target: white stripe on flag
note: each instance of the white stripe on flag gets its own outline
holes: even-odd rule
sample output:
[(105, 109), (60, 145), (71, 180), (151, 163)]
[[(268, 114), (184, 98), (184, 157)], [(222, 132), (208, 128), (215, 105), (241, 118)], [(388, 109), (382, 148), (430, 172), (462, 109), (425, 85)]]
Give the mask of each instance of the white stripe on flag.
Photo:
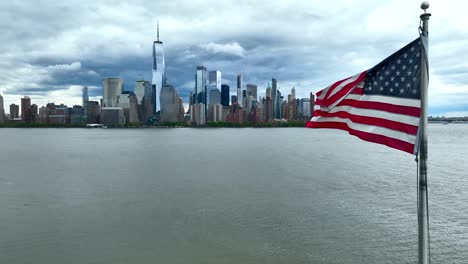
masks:
[(396, 105), (414, 107), (420, 108), (420, 100), (418, 99), (408, 99), (393, 97), (388, 96), (372, 95), (366, 95), (350, 94), (344, 99), (350, 99), (369, 102), (370, 101), (382, 103), (386, 103)]
[(330, 98), (335, 94), (341, 90), (342, 88), (348, 84), (353, 82), (357, 80), (362, 73), (360, 73), (350, 77), (343, 82), (341, 84), (334, 88), (334, 90), (330, 93), (331, 94), (327, 97)]
[(334, 113), (342, 111), (347, 112), (353, 115), (356, 115), (369, 117), (385, 119), (397, 122), (405, 123), (405, 124), (417, 126), (419, 125), (419, 119), (420, 118), (401, 114), (392, 113), (385, 111), (369, 109), (363, 109), (350, 106), (338, 106), (331, 109), (328, 113)]
[(359, 131), (364, 132), (381, 135), (387, 137), (407, 142), (411, 144), (414, 144), (416, 140), (416, 136), (405, 133), (381, 127), (361, 124), (352, 122), (351, 120), (337, 117), (313, 117), (311, 121), (314, 122), (333, 122), (346, 123), (351, 129)]

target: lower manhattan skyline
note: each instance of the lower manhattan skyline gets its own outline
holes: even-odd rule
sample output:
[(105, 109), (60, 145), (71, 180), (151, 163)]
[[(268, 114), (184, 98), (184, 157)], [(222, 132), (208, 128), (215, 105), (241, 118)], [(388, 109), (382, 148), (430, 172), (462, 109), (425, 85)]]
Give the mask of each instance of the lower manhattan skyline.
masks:
[[(123, 79), (126, 90), (132, 90), (136, 81), (143, 79), (151, 82), (152, 44), (156, 37), (156, 22), (159, 17), (161, 38), (164, 42), (167, 77), (183, 99), (186, 110), (188, 110), (189, 93), (194, 91), (194, 70), (199, 65), (222, 72), (222, 84), (229, 84), (231, 95), (236, 95), (236, 76), (241, 73), (244, 84), (258, 85), (259, 97), (265, 96), (265, 90), (272, 78), (278, 79), (278, 90), (288, 93), (293, 86), (299, 99), (323, 88), (338, 77), (352, 75), (358, 69), (370, 67), (414, 36), (413, 32), (404, 29), (417, 23), (417, 10), (405, 9), (397, 12), (406, 12), (400, 19), (391, 21), (392, 27), (386, 26), (384, 20), (390, 21), (396, 10), (407, 2), (400, 1), (375, 5), (372, 1), (362, 1), (359, 10), (353, 10), (354, 4), (343, 1), (332, 8), (326, 3), (314, 3), (302, 2), (298, 4), (260, 2), (255, 5), (255, 10), (250, 10), (248, 4), (184, 1), (157, 4), (144, 1), (122, 2), (107, 5), (102, 2), (81, 2), (80, 6), (86, 6), (78, 12), (67, 6), (44, 1), (40, 12), (27, 3), (0, 4), (5, 13), (0, 23), (13, 27), (3, 37), (0, 70), (0, 93), (3, 97), (6, 113), (11, 103), (19, 104), (21, 96), (29, 96), (38, 107), (52, 102), (70, 105), (81, 104), (81, 91), (83, 86), (88, 86), (90, 99), (97, 101), (102, 97), (102, 80), (108, 77), (117, 77)], [(468, 85), (466, 66), (461, 58), (467, 53), (460, 40), (467, 37), (467, 32), (458, 32), (455, 26), (466, 23), (453, 7), (457, 5), (433, 0), (432, 6), (439, 11), (438, 18), (442, 22), (434, 24), (431, 33), (431, 78), (429, 88), (429, 115), (468, 116)], [(8, 22), (14, 20), (12, 16), (21, 18), (21, 25)], [(45, 21), (38, 26), (34, 22), (38, 19)], [(113, 13), (126, 13), (117, 18)], [(372, 39), (364, 36), (379, 36)]]

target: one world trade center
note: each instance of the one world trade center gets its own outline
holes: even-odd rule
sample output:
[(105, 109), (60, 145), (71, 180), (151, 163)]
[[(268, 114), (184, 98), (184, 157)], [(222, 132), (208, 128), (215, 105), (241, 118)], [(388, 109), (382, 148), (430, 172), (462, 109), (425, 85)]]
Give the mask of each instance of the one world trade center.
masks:
[(157, 40), (153, 42), (153, 54), (152, 77), (152, 84), (153, 96), (152, 100), (153, 104), (153, 112), (155, 113), (160, 110), (160, 95), (161, 89), (165, 81), (165, 59), (164, 55), (163, 42), (159, 38), (159, 20), (157, 23)]

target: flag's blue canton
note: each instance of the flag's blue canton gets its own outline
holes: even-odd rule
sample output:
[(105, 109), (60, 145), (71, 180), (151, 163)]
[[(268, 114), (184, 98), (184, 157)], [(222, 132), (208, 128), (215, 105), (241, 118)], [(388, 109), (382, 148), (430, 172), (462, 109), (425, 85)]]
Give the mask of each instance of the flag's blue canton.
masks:
[(420, 89), (421, 63), (421, 56), (424, 56), (424, 49), (420, 38), (418, 38), (389, 57), (368, 71), (366, 77), (364, 88), (364, 93), (368, 94), (390, 96), (409, 98), (420, 99)]

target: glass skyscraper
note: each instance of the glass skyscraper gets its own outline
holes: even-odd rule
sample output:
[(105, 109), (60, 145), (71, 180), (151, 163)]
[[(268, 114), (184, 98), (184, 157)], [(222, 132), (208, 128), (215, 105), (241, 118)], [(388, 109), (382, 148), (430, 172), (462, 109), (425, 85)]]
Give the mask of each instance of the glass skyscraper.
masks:
[(229, 85), (225, 84), (222, 84), (221, 87), (221, 104), (226, 107), (229, 106), (229, 99), (230, 89)]
[(82, 100), (83, 112), (84, 120), (87, 120), (88, 110), (88, 104), (89, 100), (88, 91), (88, 87), (86, 86), (85, 85), (82, 89)]
[(152, 83), (154, 94), (152, 99), (153, 103), (153, 112), (155, 113), (160, 110), (160, 93), (163, 86), (166, 78), (165, 74), (165, 58), (164, 53), (163, 42), (159, 38), (159, 22), (158, 20), (157, 29), (157, 40), (153, 42), (153, 52), (152, 75)]
[(240, 106), (242, 106), (243, 101), (242, 92), (242, 77), (239, 73), (239, 75), (237, 75), (237, 101)]
[(117, 101), (118, 97), (123, 91), (123, 80), (119, 78), (105, 78), (103, 81), (103, 103), (102, 107), (117, 107)]

